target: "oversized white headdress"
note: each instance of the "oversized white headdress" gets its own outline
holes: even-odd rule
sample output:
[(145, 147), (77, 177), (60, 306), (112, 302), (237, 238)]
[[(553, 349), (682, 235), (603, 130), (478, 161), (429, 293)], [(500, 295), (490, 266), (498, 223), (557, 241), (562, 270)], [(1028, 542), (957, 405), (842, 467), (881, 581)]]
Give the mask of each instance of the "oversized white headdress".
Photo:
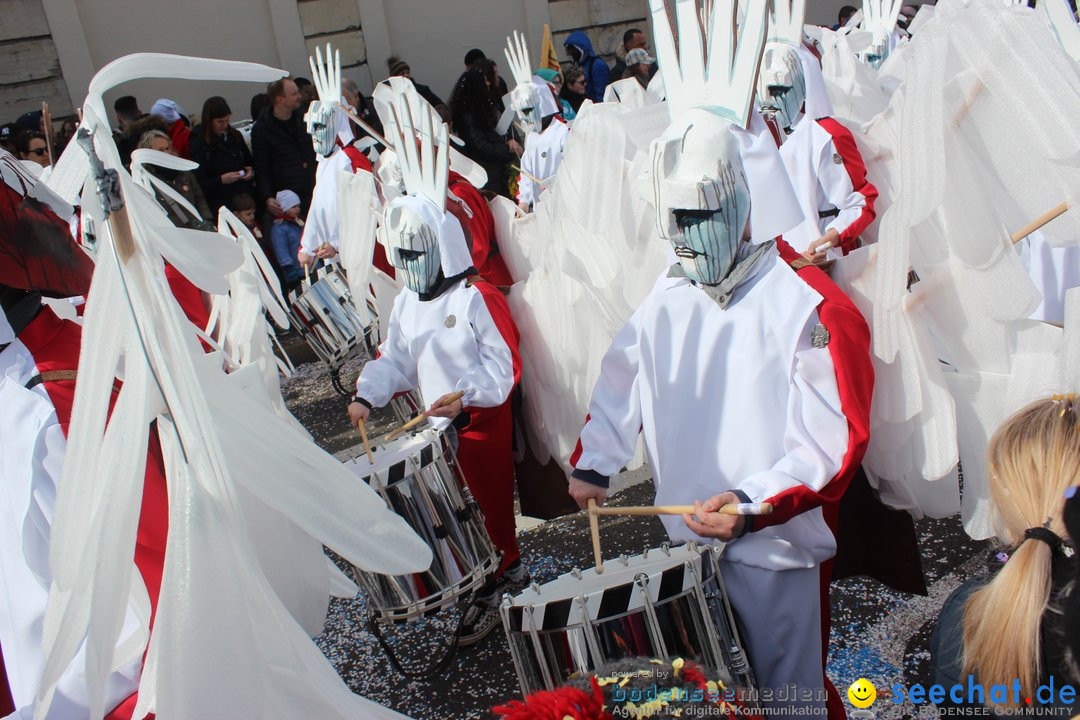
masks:
[(672, 125), (650, 145), (651, 167), (657, 226), (660, 235), (671, 242), (689, 278), (712, 285), (724, 275), (750, 220), (756, 240), (768, 241), (798, 223), (801, 214), (771, 138), (753, 108), (757, 73), (766, 38), (768, 0), (749, 0), (745, 5), (745, 20), (740, 28), (737, 23), (737, 4), (712, 3), (702, 15), (695, 0), (676, 0), (675, 8), (678, 42), (664, 0), (650, 0), (658, 60), (664, 79)]
[(324, 156), (331, 154), (336, 146), (339, 134), (343, 132), (347, 134), (343, 141), (351, 141), (348, 119), (339, 109), (341, 98), (341, 74), (340, 51), (333, 51), (329, 43), (326, 46), (326, 62), (317, 46), (315, 57), (309, 57), (309, 64), (318, 98), (310, 104), (305, 115), (307, 130), (313, 140), (313, 144), (317, 153)]
[(887, 58), (890, 51), (890, 36), (895, 26), (904, 0), (863, 0), (862, 4), (863, 16), (863, 29), (872, 33), (873, 39), (870, 48), (862, 54), (862, 59), (873, 67), (878, 68)]
[(388, 139), (394, 146), (406, 194), (391, 201), (386, 207), (379, 233), (391, 263), (402, 271), (406, 287), (418, 293), (427, 293), (435, 287), (440, 269), (446, 279), (458, 275), (473, 265), (460, 222), (445, 209), (449, 170), (449, 131), (430, 105), (411, 102), (409, 93), (402, 93), (394, 99), (386, 129)]
[(509, 97), (511, 106), (516, 113), (526, 132), (540, 132), (542, 127), (541, 122), (541, 97), (539, 88), (533, 83), (531, 67), (524, 35), (515, 30), (512, 36), (507, 36), (507, 47), (504, 52), (515, 83)]
[(1037, 6), (1045, 12), (1050, 24), (1062, 47), (1075, 62), (1080, 63), (1080, 27), (1077, 23), (1077, 19), (1066, 0), (1041, 0)]
[[(413, 118), (420, 117), (421, 112), (436, 113), (433, 107), (417, 91), (411, 80), (403, 77), (390, 77), (376, 86), (372, 96), (376, 111), (384, 128), (395, 122), (393, 107), (403, 98), (408, 104)], [(384, 199), (388, 201), (405, 192), (393, 136), (388, 134), (386, 140), (389, 146), (387, 152), (381, 153), (376, 172), (382, 186)], [(487, 182), (487, 174), (483, 168), (456, 149), (452, 145), (449, 149), (449, 162), (451, 170), (460, 174), (476, 187), (484, 187)], [(451, 144), (463, 145), (462, 141), (450, 134)], [(442, 119), (435, 118), (434, 123), (438, 124)]]

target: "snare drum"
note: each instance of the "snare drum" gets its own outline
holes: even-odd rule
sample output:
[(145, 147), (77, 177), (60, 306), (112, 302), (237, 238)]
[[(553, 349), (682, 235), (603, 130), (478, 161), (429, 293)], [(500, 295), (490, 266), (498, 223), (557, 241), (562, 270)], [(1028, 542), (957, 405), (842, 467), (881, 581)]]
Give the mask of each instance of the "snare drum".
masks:
[(442, 432), (429, 428), (372, 449), (376, 464), (371, 465), (366, 454), (348, 462), (346, 466), (366, 481), (432, 548), (433, 562), (427, 571), (413, 575), (391, 576), (353, 569), (354, 576), (369, 598), (371, 606), (381, 620), (392, 622), (413, 621), (444, 609), (480, 587), (498, 568), (500, 558), (485, 529), (481, 511), (461, 482), (455, 459)]
[(320, 359), (333, 368), (337, 368), (347, 359), (360, 352), (366, 353), (366, 358), (374, 358), (380, 341), (375, 307), (369, 302), (370, 322), (365, 323), (354, 307), (346, 278), (337, 264), (328, 264), (310, 272), (309, 281), (304, 281), (289, 294), (290, 312), (305, 340)]
[(632, 558), (625, 557), (604, 562), (602, 575), (592, 569), (567, 573), (544, 585), (535, 584), (513, 597), (505, 595), (500, 612), (523, 695), (553, 689), (575, 675), (583, 675), (612, 660), (629, 657), (683, 657), (719, 672), (727, 687), (752, 689), (752, 674), (735, 625), (716, 561), (719, 549), (692, 543), (670, 549), (667, 545)]

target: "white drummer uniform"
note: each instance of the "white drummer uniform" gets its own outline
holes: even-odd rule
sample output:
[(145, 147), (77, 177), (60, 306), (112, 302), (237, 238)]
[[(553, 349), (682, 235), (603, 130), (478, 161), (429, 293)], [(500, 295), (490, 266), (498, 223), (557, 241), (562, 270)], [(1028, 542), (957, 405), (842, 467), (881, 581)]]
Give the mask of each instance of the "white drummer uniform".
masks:
[[(364, 366), (357, 384), (357, 397), (373, 407), (382, 407), (398, 392), (419, 389), (424, 403), (428, 405), (449, 392), (464, 391), (463, 407), (497, 407), (507, 400), (515, 382), (513, 355), (491, 315), (484, 294), (478, 286), (469, 284), (463, 274), (473, 266), (460, 224), (452, 214), (446, 212), (442, 218), (428, 217), (432, 226), (440, 227), (439, 247), (443, 273), (446, 278), (461, 276), (453, 287), (428, 300), (406, 286), (394, 300), (386, 338), (379, 348), (379, 356)], [(444, 427), (450, 422), (445, 418), (431, 418), (435, 427)], [(423, 202), (412, 202), (412, 207), (428, 212)]]
[[(825, 328), (817, 315), (822, 296), (793, 271), (773, 246), (761, 257), (724, 308), (686, 278), (667, 270), (618, 335), (604, 358), (577, 449), (571, 459), (575, 477), (602, 486), (633, 457), (638, 433), (642, 432), (657, 491), (656, 504), (691, 504), (731, 489), (746, 502), (772, 502), (776, 509), (771, 516), (756, 517), (754, 530), (728, 543), (720, 560), (728, 594), (746, 629), (743, 638), (750, 650), (760, 687), (823, 687), (818, 565), (835, 554), (835, 540), (822, 515), (820, 491), (835, 480), (849, 458), (849, 431)], [(662, 518), (672, 541), (700, 540), (679, 517)]]
[(811, 244), (830, 230), (836, 230), (840, 237), (840, 247), (828, 251), (829, 259), (836, 259), (853, 249), (859, 236), (875, 218), (874, 202), (878, 194), (876, 187), (867, 181), (865, 164), (850, 131), (830, 116), (832, 111), (819, 62), (803, 45), (793, 48), (802, 64), (805, 81), (804, 111), (793, 120), (791, 134), (787, 136), (782, 128), (777, 130), (782, 142), (779, 148), (780, 155), (803, 212), (804, 220), (799, 226), (784, 233), (784, 239), (798, 253), (804, 253)]
[(538, 183), (528, 177), (525, 172), (539, 180), (547, 181), (555, 175), (562, 161), (563, 151), (570, 130), (569, 125), (555, 117), (542, 133), (530, 133), (526, 138), (524, 152), (521, 158), (521, 168), (524, 172), (519, 177), (517, 197), (518, 202), (531, 205), (538, 201), (542, 188)]
[(329, 156), (321, 156), (317, 157), (316, 179), (310, 206), (301, 238), (300, 252), (312, 256), (318, 248), (325, 244), (329, 244), (337, 250), (339, 246), (338, 189), (339, 172), (351, 174), (355, 172), (355, 162), (345, 148), (350, 146), (354, 139), (348, 117), (340, 112), (335, 112), (333, 116), (337, 125), (338, 145)]
[(878, 193), (876, 187), (867, 181), (865, 165), (850, 132), (834, 119), (828, 117), (816, 119), (803, 116), (797, 122), (793, 132), (784, 141), (779, 151), (804, 214), (804, 222), (784, 234), (784, 239), (799, 253), (805, 252), (811, 244), (830, 230), (836, 230), (840, 236), (840, 247), (829, 250), (829, 257), (835, 259), (854, 248), (857, 238), (875, 218), (874, 202)]

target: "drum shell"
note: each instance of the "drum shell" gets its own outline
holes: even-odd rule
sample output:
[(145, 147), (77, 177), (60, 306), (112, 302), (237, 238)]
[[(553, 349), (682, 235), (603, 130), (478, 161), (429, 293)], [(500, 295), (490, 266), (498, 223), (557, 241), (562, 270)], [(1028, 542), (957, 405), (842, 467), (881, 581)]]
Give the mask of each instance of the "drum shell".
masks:
[[(502, 618), (523, 695), (555, 688), (574, 674), (587, 674), (607, 662), (626, 657), (682, 657), (718, 671), (727, 686), (753, 688), (753, 678), (740, 642), (717, 563), (715, 549), (689, 545), (669, 550), (665, 547), (643, 555), (605, 563), (605, 575), (596, 575), (595, 570), (565, 575), (554, 582), (562, 584), (556, 591), (553, 583), (528, 589), (503, 601)], [(580, 592), (573, 591), (574, 578), (580, 578)], [(609, 572), (617, 577), (604, 581)]]
[(349, 358), (361, 353), (368, 359), (375, 357), (380, 340), (376, 313), (373, 303), (368, 303), (370, 320), (366, 322), (355, 309), (345, 275), (336, 265), (330, 264), (317, 269), (288, 295), (291, 318), (308, 344), (320, 359), (332, 368), (336, 368)]
[(433, 561), (427, 571), (410, 575), (390, 576), (353, 568), (353, 574), (380, 620), (391, 622), (414, 621), (445, 609), (477, 590), (499, 567), (499, 555), (485, 529), (482, 513), (462, 482), (455, 459), (443, 433), (429, 429), (409, 438), (420, 438), (416, 451), (387, 465), (371, 467), (365, 455), (347, 463), (351, 469), (363, 477), (432, 549)]

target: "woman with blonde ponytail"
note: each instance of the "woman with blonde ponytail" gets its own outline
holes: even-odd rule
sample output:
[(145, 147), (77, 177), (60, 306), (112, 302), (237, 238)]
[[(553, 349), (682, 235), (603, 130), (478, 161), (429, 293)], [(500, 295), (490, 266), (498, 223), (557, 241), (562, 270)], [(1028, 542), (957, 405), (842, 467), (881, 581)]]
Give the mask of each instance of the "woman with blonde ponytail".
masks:
[[(931, 645), (933, 681), (948, 690), (957, 683), (963, 687), (963, 703), (948, 701), (944, 704), (983, 704), (1004, 713), (1017, 706), (1030, 707), (1037, 704), (1036, 690), (1054, 678), (1054, 702), (1061, 708), (1059, 689), (1064, 685), (1077, 685), (1066, 664), (1063, 607), (1072, 569), (1073, 545), (1062, 520), (1066, 489), (1080, 483), (1080, 398), (1071, 393), (1034, 402), (1010, 417), (994, 434), (988, 446), (991, 498), (999, 536), (1008, 548), (994, 554), (989, 575), (966, 582), (945, 601)], [(969, 682), (981, 685), (983, 692), (968, 696)], [(994, 685), (1005, 688), (991, 692)]]

